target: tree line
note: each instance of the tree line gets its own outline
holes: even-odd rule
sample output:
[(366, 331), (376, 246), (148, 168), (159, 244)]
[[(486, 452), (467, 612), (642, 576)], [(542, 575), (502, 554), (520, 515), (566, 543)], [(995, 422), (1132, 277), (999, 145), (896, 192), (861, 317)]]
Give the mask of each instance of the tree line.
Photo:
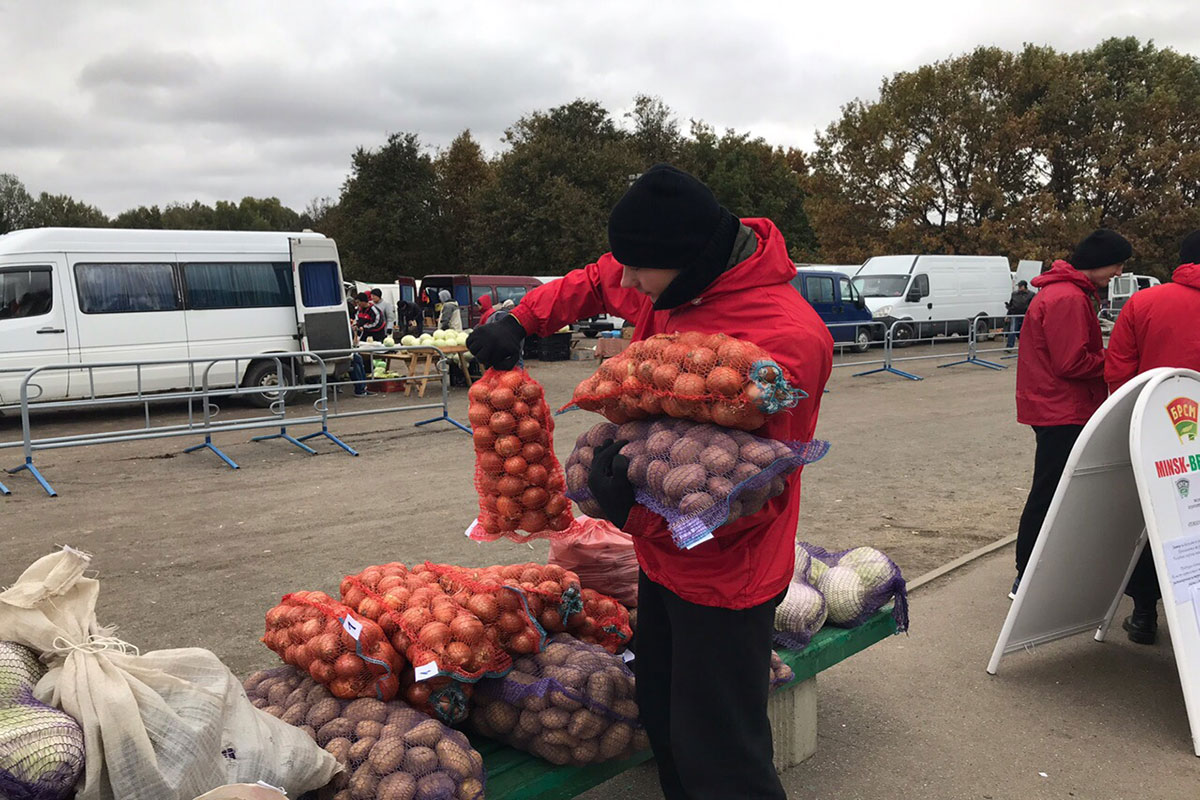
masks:
[(64, 195), (30, 195), (15, 175), (0, 175), (0, 230), (47, 225), (243, 230), (316, 229), (337, 239), (347, 275), (367, 282), (444, 272), (560, 274), (605, 252), (607, 214), (633, 178), (653, 163), (666, 160), (698, 175), (735, 214), (770, 217), (782, 229), (794, 260), (856, 263), (881, 253), (977, 253), (1046, 260), (1061, 257), (1092, 227), (1115, 227), (1135, 244), (1130, 268), (1165, 277), (1174, 265), (1180, 238), (1200, 223), (1200, 60), (1129, 37), (1071, 54), (1032, 44), (1015, 53), (990, 46), (885, 78), (877, 99), (851, 101), (818, 137), (811, 153), (772, 144), (747, 132), (719, 131), (699, 119), (682, 123), (660, 97), (637, 96), (630, 112), (617, 119), (599, 103), (583, 99), (525, 115), (505, 131), (502, 150), (490, 158), (467, 129), (445, 148), (433, 150), (414, 132), (393, 132), (381, 146), (357, 148), (338, 197), (317, 198), (298, 213), (273, 198), (137, 207), (109, 219), (98, 209)]

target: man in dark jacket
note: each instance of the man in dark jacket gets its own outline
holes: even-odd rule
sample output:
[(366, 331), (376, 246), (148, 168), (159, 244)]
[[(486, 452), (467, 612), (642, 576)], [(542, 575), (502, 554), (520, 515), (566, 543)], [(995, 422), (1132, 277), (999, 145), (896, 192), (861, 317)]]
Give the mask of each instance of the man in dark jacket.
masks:
[[(1111, 336), (1105, 362), (1105, 376), (1109, 389), (1114, 392), (1136, 375), (1158, 367), (1181, 367), (1200, 371), (1200, 229), (1186, 237), (1180, 251), (1180, 265), (1174, 270), (1171, 283), (1138, 291), (1122, 307)], [(1151, 553), (1147, 547), (1131, 577), (1125, 592), (1134, 599), (1134, 612), (1123, 624), (1131, 641), (1143, 644), (1155, 643), (1157, 627), (1157, 603), (1161, 595)]]
[(1011, 351), (1017, 340), (1026, 314), (1034, 295), (1030, 290), (1026, 281), (1022, 280), (1018, 282), (1016, 290), (1011, 294), (1010, 299), (1006, 303), (1007, 312), (1010, 318), (1010, 323), (1005, 347)]
[[(800, 496), (800, 473), (792, 474), (784, 491), (759, 512), (716, 529), (714, 538), (685, 551), (675, 546), (663, 518), (636, 503), (625, 460), (615, 442), (595, 455), (587, 484), (607, 518), (633, 536), (639, 564), (638, 705), (657, 763), (662, 790), (667, 799), (785, 798), (774, 764), (764, 675), (769, 661), (775, 607), (788, 587), (793, 567)], [(529, 292), (509, 316), (475, 329), (467, 345), (483, 363), (507, 370), (516, 364), (524, 335), (548, 336), (566, 324), (606, 312), (635, 322), (635, 339), (676, 331), (720, 332), (757, 343), (773, 356), (807, 395), (795, 408), (772, 415), (758, 434), (777, 440), (806, 441), (813, 439), (822, 391), (831, 371), (832, 337), (818, 316), (790, 285), (796, 274), (779, 229), (768, 219), (739, 219), (719, 204), (708, 188), (689, 174), (660, 163), (640, 177), (612, 211), (609, 221), (610, 252), (598, 261)]]
[(1104, 348), (1097, 316), (1099, 305), (1098, 289), (1107, 286), (1112, 277), (1120, 275), (1125, 261), (1133, 254), (1130, 243), (1112, 230), (1098, 229), (1079, 243), (1069, 261), (1057, 260), (1049, 271), (1033, 279), (1033, 285), (1039, 289), (1029, 306), (1023, 327), (1024, 344), (1019, 349), (1016, 389), (1017, 421), (1033, 427), (1036, 443), (1034, 470), (1031, 489), (1019, 524), (1016, 552), (1017, 576), (1009, 596), (1014, 597), (1072, 449), (1084, 425), (1108, 395), (1104, 379)]

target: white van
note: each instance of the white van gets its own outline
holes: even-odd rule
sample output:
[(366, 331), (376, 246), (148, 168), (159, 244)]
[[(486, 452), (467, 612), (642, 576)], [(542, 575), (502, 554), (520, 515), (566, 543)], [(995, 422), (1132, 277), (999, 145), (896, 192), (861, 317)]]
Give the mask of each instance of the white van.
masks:
[(1024, 281), (1028, 284), (1030, 291), (1036, 293), (1038, 288), (1032, 285), (1033, 278), (1038, 277), (1043, 272), (1043, 261), (1023, 259), (1018, 262), (1017, 268), (1013, 274), (1012, 279), (1012, 285), (1014, 292), (1019, 281)]
[[(0, 236), (0, 407), (19, 403), (20, 370), (61, 363), (137, 362), (307, 350), (345, 350), (352, 346), (349, 317), (343, 294), (341, 269), (335, 243), (319, 233), (295, 233), (48, 228), (16, 231)], [(48, 371), (36, 377), (41, 401), (126, 394), (139, 388), (139, 371), (132, 367), (95, 371)], [(218, 364), (210, 374), (210, 386), (276, 385), (277, 369), (273, 359), (241, 364), (241, 374), (235, 376), (233, 362)], [(185, 364), (147, 366), (140, 370), (142, 391), (182, 390), (200, 384), (203, 364), (193, 371)], [(263, 406), (272, 398), (255, 393), (246, 398)]]
[(1005, 304), (1012, 292), (1011, 268), (1007, 258), (998, 256), (928, 255), (891, 255), (868, 258), (852, 281), (872, 312), (873, 319), (891, 325), (895, 322), (894, 341), (899, 342), (938, 335), (967, 334), (972, 323), (982, 337), (999, 325), (1006, 314)]
[(1152, 276), (1129, 273), (1112, 277), (1108, 286), (1108, 315), (1114, 319), (1131, 296), (1138, 291), (1153, 286), (1161, 285), (1159, 279)]

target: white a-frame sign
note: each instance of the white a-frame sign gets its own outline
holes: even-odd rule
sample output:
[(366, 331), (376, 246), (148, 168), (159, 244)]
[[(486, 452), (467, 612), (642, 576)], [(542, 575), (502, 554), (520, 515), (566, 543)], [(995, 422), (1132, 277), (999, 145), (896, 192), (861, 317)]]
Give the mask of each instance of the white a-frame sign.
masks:
[(1200, 419), (1200, 373), (1189, 370), (1162, 368), (1139, 375), (1111, 396), (1086, 425), (1074, 447), (987, 668), (994, 675), (1004, 655), (1079, 633), (1093, 630), (1096, 640), (1103, 642), (1127, 581), (1144, 546), (1150, 546), (1162, 590), (1166, 619), (1178, 667), (1196, 755), (1200, 756)]

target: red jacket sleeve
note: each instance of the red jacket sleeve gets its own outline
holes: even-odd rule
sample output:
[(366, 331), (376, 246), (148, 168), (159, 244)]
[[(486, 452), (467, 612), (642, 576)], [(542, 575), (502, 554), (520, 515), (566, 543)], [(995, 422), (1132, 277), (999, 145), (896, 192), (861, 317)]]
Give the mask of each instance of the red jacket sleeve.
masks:
[(528, 292), (512, 313), (529, 335), (548, 336), (566, 325), (588, 317), (609, 313), (634, 322), (651, 302), (649, 298), (632, 289), (620, 287), (622, 266), (607, 254), (597, 262), (571, 272), (560, 278)]
[(1046, 309), (1046, 343), (1053, 372), (1060, 377), (1079, 380), (1104, 376), (1104, 352), (1089, 352), (1089, 327), (1098, 324), (1092, 310), (1091, 304), (1086, 297), (1064, 298), (1050, 309)]
[(1135, 333), (1136, 325), (1135, 297), (1130, 299), (1121, 310), (1111, 335), (1105, 361), (1104, 375), (1110, 392), (1114, 392), (1123, 384), (1138, 374), (1140, 361), (1139, 349)]

